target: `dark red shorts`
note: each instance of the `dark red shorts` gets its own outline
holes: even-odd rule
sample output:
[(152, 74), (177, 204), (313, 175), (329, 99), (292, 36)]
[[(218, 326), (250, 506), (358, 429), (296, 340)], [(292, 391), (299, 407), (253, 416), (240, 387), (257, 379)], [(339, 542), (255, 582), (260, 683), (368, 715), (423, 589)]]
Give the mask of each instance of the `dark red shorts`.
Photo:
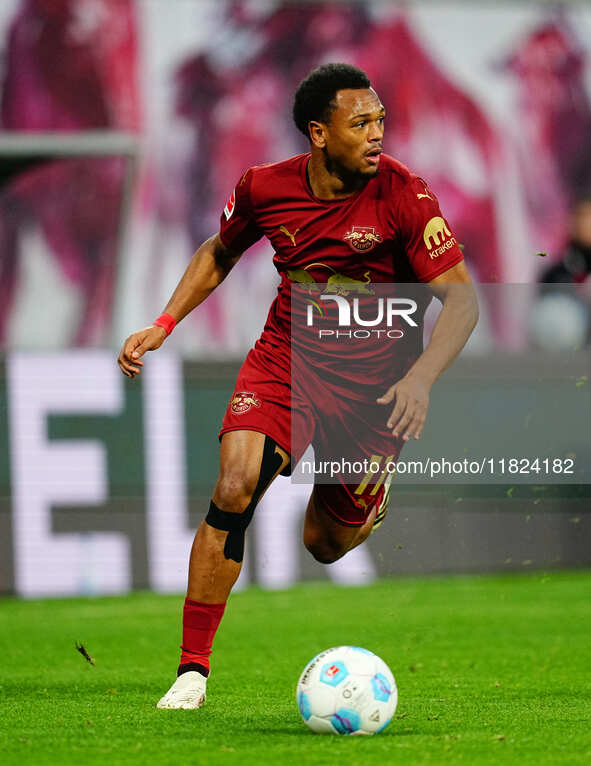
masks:
[[(384, 428), (389, 411), (370, 400), (366, 402), (347, 397), (342, 388), (328, 383), (309, 369), (305, 369), (303, 385), (292, 386), (291, 365), (292, 359), (288, 344), (273, 345), (262, 337), (247, 356), (240, 370), (235, 387), (223, 420), (220, 436), (232, 430), (252, 430), (266, 434), (291, 456), (294, 467), (311, 443), (314, 448), (316, 462), (332, 458), (336, 455), (349, 462), (378, 459), (384, 464), (397, 459), (402, 443)], [(333, 483), (315, 483), (315, 492), (323, 507), (340, 523), (350, 526), (362, 526), (375, 505), (380, 502), (389, 476), (374, 474), (373, 480), (363, 477), (353, 483), (335, 478)]]

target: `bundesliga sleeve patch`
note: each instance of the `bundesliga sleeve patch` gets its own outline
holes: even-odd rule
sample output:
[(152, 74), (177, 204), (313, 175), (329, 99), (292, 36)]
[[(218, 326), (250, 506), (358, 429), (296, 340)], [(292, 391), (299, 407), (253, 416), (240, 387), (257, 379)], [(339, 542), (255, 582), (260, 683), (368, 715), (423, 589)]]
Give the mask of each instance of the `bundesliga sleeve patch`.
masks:
[(234, 211), (235, 207), (235, 189), (234, 189), (224, 209), (224, 213), (226, 220), (230, 219)]

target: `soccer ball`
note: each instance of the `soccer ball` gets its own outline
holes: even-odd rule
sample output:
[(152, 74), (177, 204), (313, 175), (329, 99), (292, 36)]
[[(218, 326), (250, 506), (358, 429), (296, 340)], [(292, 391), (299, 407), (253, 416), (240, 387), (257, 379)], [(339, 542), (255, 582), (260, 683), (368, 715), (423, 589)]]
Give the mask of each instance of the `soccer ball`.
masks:
[(316, 733), (344, 734), (373, 734), (382, 731), (391, 720), (397, 705), (397, 689), (393, 675), (389, 668), (378, 656), (363, 648), (352, 646), (342, 646), (323, 651), (311, 660), (303, 670), (297, 685), (297, 703), (302, 717), (307, 726)]

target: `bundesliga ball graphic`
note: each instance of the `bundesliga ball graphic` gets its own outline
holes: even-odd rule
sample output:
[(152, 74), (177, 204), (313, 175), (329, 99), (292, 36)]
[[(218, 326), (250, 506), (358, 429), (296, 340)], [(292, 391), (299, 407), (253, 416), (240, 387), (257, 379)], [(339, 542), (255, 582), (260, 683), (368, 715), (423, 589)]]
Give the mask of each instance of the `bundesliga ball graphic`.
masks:
[(373, 735), (383, 730), (391, 720), (397, 706), (397, 689), (393, 675), (388, 666), (379, 657), (368, 650), (352, 646), (343, 646), (329, 649), (319, 654), (310, 661), (301, 674), (297, 687), (297, 701), (300, 713), (307, 726), (316, 733)]

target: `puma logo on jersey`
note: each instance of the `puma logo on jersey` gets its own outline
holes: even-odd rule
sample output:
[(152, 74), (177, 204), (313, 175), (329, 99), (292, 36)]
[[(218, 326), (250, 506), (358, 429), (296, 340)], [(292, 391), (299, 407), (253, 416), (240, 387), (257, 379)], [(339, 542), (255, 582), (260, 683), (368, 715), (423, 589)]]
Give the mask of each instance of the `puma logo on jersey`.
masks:
[(426, 194), (422, 194), (418, 193), (417, 196), (418, 199), (427, 198), (432, 200), (433, 202), (433, 198), (427, 193), (427, 189), (425, 189)]
[(288, 237), (292, 243), (292, 247), (296, 247), (296, 242), (295, 238), (300, 229), (301, 228), (296, 229), (293, 234), (288, 231), (286, 227), (282, 225), (279, 229), (280, 232)]

